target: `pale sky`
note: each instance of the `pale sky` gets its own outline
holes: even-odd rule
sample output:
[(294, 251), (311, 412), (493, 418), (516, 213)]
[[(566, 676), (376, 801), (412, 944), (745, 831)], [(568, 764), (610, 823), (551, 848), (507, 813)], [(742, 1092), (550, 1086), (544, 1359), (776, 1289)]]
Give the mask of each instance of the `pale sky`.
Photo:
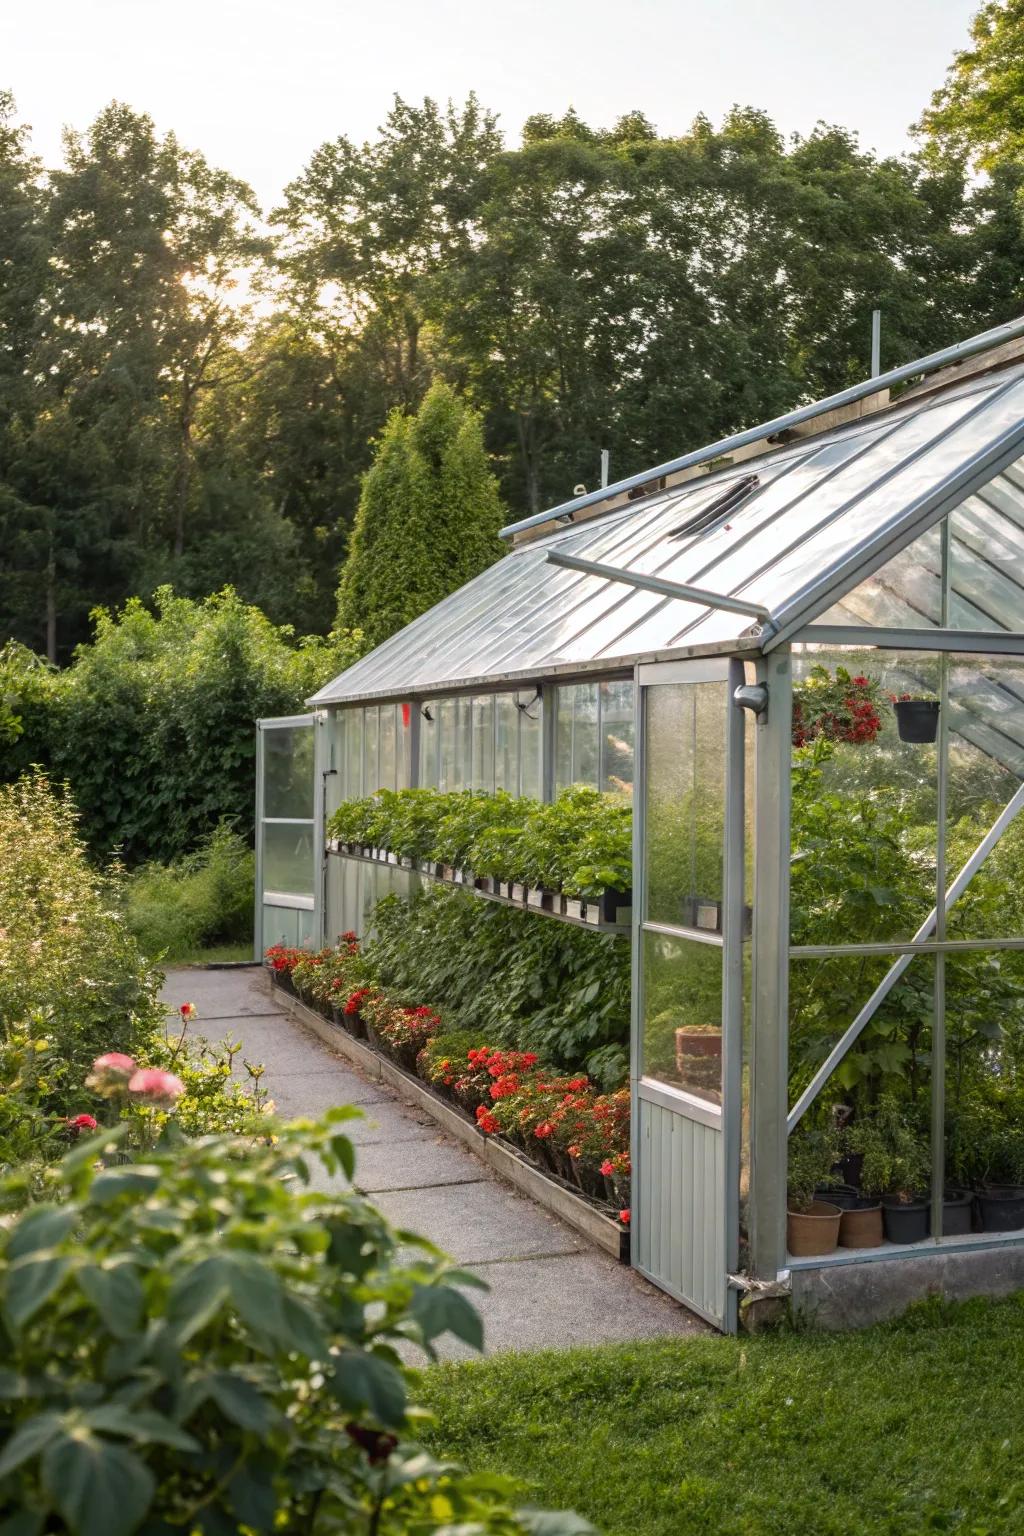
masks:
[(471, 89), (498, 114), (508, 141), (516, 142), (524, 118), (537, 110), (558, 114), (570, 104), (593, 126), (608, 126), (625, 111), (641, 108), (664, 134), (681, 133), (700, 110), (717, 122), (733, 101), (765, 108), (784, 132), (809, 132), (818, 118), (858, 129), (863, 147), (889, 154), (908, 147), (907, 129), (942, 80), (954, 49), (963, 45), (978, 0), (606, 0), (330, 0), (34, 0), (0, 0), (0, 84), (14, 90), (21, 118), (34, 125), (33, 147), (49, 164), (58, 161), (62, 125), (84, 127), (112, 97), (126, 101), (253, 186), (268, 207), (320, 143), (341, 133), (359, 140), (374, 134), (396, 91), (408, 99), (464, 99)]

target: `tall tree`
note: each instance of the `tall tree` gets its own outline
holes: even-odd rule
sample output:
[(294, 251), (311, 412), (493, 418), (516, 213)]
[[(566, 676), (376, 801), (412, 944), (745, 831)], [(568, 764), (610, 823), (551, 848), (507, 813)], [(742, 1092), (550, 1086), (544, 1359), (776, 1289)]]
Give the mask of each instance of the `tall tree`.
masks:
[(970, 27), (971, 46), (956, 52), (943, 85), (935, 92), (917, 127), (931, 147), (944, 154), (962, 158), (983, 170), (990, 170), (1003, 160), (1024, 161), (1024, 0), (986, 0), (975, 14)]
[(502, 520), (502, 506), (484, 447), (480, 418), (439, 379), (430, 388), (414, 417), (395, 409), (389, 418), (379, 442), (373, 466), (366, 474), (349, 552), (339, 586), (338, 629), (361, 630), (367, 642), (375, 646), (499, 558), (505, 552), (497, 536)]

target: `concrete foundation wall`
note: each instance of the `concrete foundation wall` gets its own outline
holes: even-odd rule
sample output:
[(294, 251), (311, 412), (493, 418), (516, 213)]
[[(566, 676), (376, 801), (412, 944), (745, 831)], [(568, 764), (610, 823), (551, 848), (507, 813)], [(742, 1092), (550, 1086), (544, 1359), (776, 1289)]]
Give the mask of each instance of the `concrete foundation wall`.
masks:
[(850, 1330), (898, 1316), (913, 1302), (935, 1295), (956, 1301), (977, 1295), (998, 1297), (1024, 1288), (1024, 1243), (994, 1247), (985, 1250), (932, 1252), (880, 1261), (826, 1266), (792, 1271), (792, 1312), (803, 1322), (827, 1330)]

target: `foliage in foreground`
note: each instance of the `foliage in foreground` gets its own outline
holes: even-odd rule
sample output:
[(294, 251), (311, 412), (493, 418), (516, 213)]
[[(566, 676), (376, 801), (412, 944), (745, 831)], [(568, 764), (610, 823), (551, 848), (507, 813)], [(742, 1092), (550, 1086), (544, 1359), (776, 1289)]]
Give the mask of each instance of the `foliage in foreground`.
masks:
[[(147, 1161), (104, 1167), (95, 1160), (117, 1142), (109, 1132), (86, 1142), (66, 1157), (53, 1191), (60, 1203), (38, 1204), (5, 1231), (0, 1248), (0, 1515), (19, 1536), (62, 1530), (81, 1536), (179, 1532), (224, 1536), (237, 1531), (412, 1536), (416, 1533), (581, 1533), (590, 1528), (571, 1516), (515, 1514), (509, 1501), (513, 1485), (484, 1473), (467, 1477), (410, 1443), (417, 1422), (399, 1347), (412, 1343), (433, 1357), (435, 1341), (447, 1332), (479, 1348), (481, 1319), (458, 1287), (480, 1282), (453, 1269), (427, 1242), (392, 1231), (371, 1205), (354, 1191), (330, 1195), (312, 1189), (313, 1169), (352, 1176), (355, 1153), (340, 1124), (358, 1111), (343, 1108), (317, 1126), (301, 1123), (283, 1131), (278, 1145), (259, 1148), (224, 1137), (191, 1142), (167, 1138)], [(398, 1239), (414, 1256), (399, 1265)]]
[(145, 954), (171, 964), (213, 946), (252, 944), (254, 885), (254, 855), (242, 836), (222, 822), (196, 852), (171, 865), (147, 864), (134, 873), (126, 885), (126, 920)]
[(91, 849), (105, 855), (116, 847), (129, 865), (148, 860), (172, 861), (191, 851), (226, 818), (251, 837), (255, 791), (255, 720), (294, 712), (317, 687), (350, 664), (362, 651), (361, 635), (338, 634), (295, 641), (291, 629), (274, 627), (258, 609), (245, 605), (230, 588), (201, 602), (176, 596), (167, 587), (157, 592), (153, 613), (135, 598), (118, 613), (96, 612), (94, 640), (78, 648), (73, 665), (63, 672), (41, 669), (37, 658), (14, 646), (0, 651), (0, 682), (18, 733), (4, 756), (3, 777), (11, 777), (39, 762), (70, 783)]
[(998, 1302), (936, 1303), (915, 1309), (901, 1322), (850, 1334), (795, 1333), (736, 1339), (690, 1338), (544, 1353), (499, 1355), (480, 1365), (443, 1364), (423, 1374), (422, 1394), (438, 1420), (428, 1435), (433, 1449), (481, 1469), (494, 1464), (530, 1480), (539, 1501), (575, 1506), (609, 1536), (838, 1536), (919, 1536), (944, 1530), (970, 1536), (1015, 1536), (1024, 1518), (1024, 1432), (1019, 1407), (1019, 1362), (1024, 1344), (1024, 1295)]
[(158, 999), (158, 982), (127, 928), (121, 912), (121, 873), (115, 868), (101, 875), (90, 865), (72, 804), (54, 792), (44, 775), (35, 772), (10, 786), (0, 786), (0, 1041), (9, 1043), (20, 1029), (47, 1043), (48, 1068), (41, 1095), (43, 1102), (85, 1108), (75, 1101), (94, 1056), (111, 1049), (131, 1054), (160, 1030), (165, 1015)]

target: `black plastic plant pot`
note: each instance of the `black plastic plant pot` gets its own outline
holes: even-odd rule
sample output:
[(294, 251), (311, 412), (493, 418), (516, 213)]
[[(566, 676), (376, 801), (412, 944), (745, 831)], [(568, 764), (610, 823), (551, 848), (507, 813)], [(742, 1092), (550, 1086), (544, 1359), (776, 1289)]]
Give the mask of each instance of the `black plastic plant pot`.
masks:
[(888, 1241), (900, 1244), (911, 1244), (927, 1239), (930, 1227), (928, 1202), (922, 1198), (903, 1203), (895, 1196), (882, 1196), (884, 1232)]
[(943, 1236), (966, 1235), (972, 1232), (973, 1194), (969, 1191), (958, 1188), (948, 1188), (944, 1191), (943, 1208)]
[(894, 705), (898, 731), (901, 740), (908, 743), (933, 743), (936, 739), (938, 727), (939, 701), (922, 699), (897, 700)]
[[(624, 920), (619, 916), (632, 907), (632, 890), (620, 891), (607, 888), (602, 893), (600, 904), (600, 922), (613, 924)], [(588, 901), (588, 913), (592, 905)]]
[(977, 1201), (981, 1230), (985, 1232), (1015, 1231), (1024, 1228), (1024, 1186), (989, 1186), (977, 1191)]
[(844, 1210), (855, 1209), (860, 1199), (858, 1190), (849, 1184), (840, 1184), (832, 1186), (821, 1186), (815, 1190), (814, 1200), (829, 1202)]

